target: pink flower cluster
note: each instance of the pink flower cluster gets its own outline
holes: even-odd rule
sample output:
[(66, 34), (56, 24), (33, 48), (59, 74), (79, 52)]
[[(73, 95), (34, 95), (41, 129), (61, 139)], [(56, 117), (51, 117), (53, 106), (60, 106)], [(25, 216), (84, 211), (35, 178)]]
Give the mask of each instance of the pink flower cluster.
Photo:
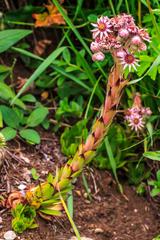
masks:
[(92, 31), (92, 36), (93, 40), (90, 46), (90, 48), (93, 53), (92, 57), (93, 61), (103, 61), (105, 57), (105, 52), (111, 52), (112, 56), (118, 60), (122, 64), (124, 68), (129, 67), (129, 71), (133, 67), (135, 70), (138, 65), (138, 59), (135, 58), (134, 53), (140, 51), (146, 50), (146, 46), (145, 41), (150, 42), (150, 38), (149, 35), (145, 29), (142, 29), (135, 25), (133, 17), (126, 14), (122, 14), (109, 19), (106, 15), (98, 18), (97, 23), (93, 23), (94, 29), (90, 31)]
[(152, 113), (151, 109), (148, 106), (147, 108), (143, 107), (142, 108), (141, 102), (140, 95), (136, 95), (134, 99), (134, 102), (132, 108), (127, 109), (125, 112), (125, 120), (127, 120), (128, 124), (131, 128), (131, 129), (136, 131), (141, 130), (144, 128), (145, 124), (146, 118), (150, 116)]

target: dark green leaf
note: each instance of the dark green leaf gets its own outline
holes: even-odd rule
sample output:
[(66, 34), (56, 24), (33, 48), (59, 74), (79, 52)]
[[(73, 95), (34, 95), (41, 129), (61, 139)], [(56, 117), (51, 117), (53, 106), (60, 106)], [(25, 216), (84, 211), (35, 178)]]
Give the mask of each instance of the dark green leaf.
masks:
[(6, 30), (0, 31), (0, 53), (4, 52), (5, 51), (19, 41), (28, 35), (32, 33), (32, 31), (31, 30), (21, 29), (8, 29), (10, 30)]
[(36, 109), (30, 114), (30, 115), (27, 120), (27, 126), (32, 127), (34, 127), (38, 125), (43, 122), (43, 121), (46, 117), (48, 113), (48, 109), (44, 107), (40, 107)]
[(13, 128), (19, 128), (19, 125), (20, 121), (16, 113), (13, 109), (8, 107), (4, 105), (2, 105), (1, 104), (0, 109), (2, 113), (3, 119), (6, 125)]
[(31, 171), (32, 176), (34, 180), (37, 180), (39, 178), (39, 174), (38, 176), (37, 172), (35, 168), (32, 168)]
[(3, 129), (2, 128), (1, 132), (4, 136), (6, 140), (7, 141), (8, 141), (16, 137), (17, 131), (14, 129), (10, 127), (7, 127)]
[(27, 102), (36, 102), (36, 98), (31, 94), (27, 94), (21, 97), (21, 99), (22, 101)]
[(143, 153), (143, 156), (152, 160), (160, 161), (160, 151), (150, 151)]
[(39, 144), (40, 142), (40, 137), (37, 131), (36, 131), (32, 129), (24, 129), (19, 132), (20, 136), (26, 140), (28, 142), (32, 144)]

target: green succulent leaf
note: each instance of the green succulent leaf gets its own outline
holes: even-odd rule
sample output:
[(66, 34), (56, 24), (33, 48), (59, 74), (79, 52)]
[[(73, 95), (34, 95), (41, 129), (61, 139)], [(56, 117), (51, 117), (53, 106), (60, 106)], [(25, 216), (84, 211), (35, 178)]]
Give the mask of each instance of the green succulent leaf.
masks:
[(55, 216), (61, 216), (62, 214), (62, 212), (57, 210), (45, 209), (40, 209), (39, 211), (48, 215)]

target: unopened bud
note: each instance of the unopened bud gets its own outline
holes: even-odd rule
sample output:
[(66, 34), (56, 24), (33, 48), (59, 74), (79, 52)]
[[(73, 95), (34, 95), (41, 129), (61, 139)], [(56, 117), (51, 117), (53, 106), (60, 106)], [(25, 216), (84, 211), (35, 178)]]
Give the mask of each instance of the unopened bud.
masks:
[(141, 38), (137, 35), (133, 36), (133, 38), (131, 39), (131, 43), (135, 45), (140, 45), (142, 42)]
[(120, 29), (118, 33), (119, 36), (123, 38), (127, 38), (129, 35), (129, 31), (126, 29)]
[(117, 57), (123, 58), (126, 54), (126, 52), (122, 50), (118, 50), (120, 51), (117, 51), (116, 56), (117, 54)]
[(141, 51), (146, 51), (147, 47), (145, 43), (142, 43), (140, 44), (138, 49)]
[(105, 57), (105, 56), (102, 52), (98, 52), (92, 55), (92, 60), (95, 61), (103, 61)]
[(91, 51), (94, 53), (99, 52), (100, 51), (99, 44), (96, 42), (92, 42), (90, 46)]

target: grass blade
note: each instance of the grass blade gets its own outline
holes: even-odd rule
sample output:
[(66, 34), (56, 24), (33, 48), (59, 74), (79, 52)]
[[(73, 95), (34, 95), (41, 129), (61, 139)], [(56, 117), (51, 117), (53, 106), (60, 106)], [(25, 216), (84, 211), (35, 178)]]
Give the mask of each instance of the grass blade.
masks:
[[(63, 69), (60, 67), (58, 67), (53, 64), (52, 64), (49, 66), (55, 70), (55, 71), (68, 78), (75, 82), (90, 92), (93, 90), (87, 85), (75, 77), (73, 74), (65, 72), (64, 69)], [(43, 61), (44, 63), (45, 59), (34, 54), (26, 50), (25, 50), (18, 48), (12, 47), (13, 50), (31, 58), (42, 61)]]
[(28, 86), (40, 76), (53, 61), (59, 56), (66, 47), (62, 47), (57, 49), (49, 55), (40, 65), (31, 76), (24, 85), (12, 101), (11, 104), (13, 104), (18, 97), (25, 91)]
[[(62, 15), (68, 25), (72, 30), (80, 42), (84, 48), (88, 53), (91, 57), (92, 55), (92, 54), (88, 46), (83, 39), (78, 31), (75, 27), (74, 25), (63, 9), (57, 0), (52, 0), (54, 4), (57, 8), (58, 10)], [(104, 77), (106, 78), (106, 74), (105, 73), (99, 64), (100, 63), (96, 63), (98, 68), (99, 68)]]
[(82, 176), (83, 184), (85, 188), (87, 195), (90, 201), (92, 200), (92, 198), (88, 184), (87, 180), (83, 172), (82, 171)]
[(59, 193), (61, 202), (63, 206), (69, 220), (73, 229), (78, 240), (81, 240), (81, 238), (78, 230), (69, 212), (65, 202), (60, 192)]
[(88, 115), (89, 109), (91, 105), (92, 100), (94, 95), (99, 82), (101, 78), (101, 75), (98, 80), (96, 82), (94, 86), (91, 94), (89, 99), (85, 113), (84, 118), (87, 119)]
[[(93, 73), (93, 72), (88, 63), (81, 55), (74, 46), (74, 45), (71, 40), (67, 35), (66, 37), (72, 49), (75, 54), (76, 55), (80, 58), (83, 69), (84, 67), (85, 72), (87, 75), (93, 87), (96, 84), (94, 83), (98, 81), (97, 80), (94, 74)], [(99, 86), (96, 90), (96, 94), (101, 102), (103, 102), (104, 98), (101, 90)]]
[(108, 138), (107, 136), (105, 139), (105, 144), (106, 148), (110, 163), (113, 173), (119, 188), (120, 191), (123, 195), (123, 190), (122, 186), (119, 181), (118, 178), (116, 168), (116, 164), (113, 154)]
[(71, 218), (73, 218), (74, 207), (73, 206), (73, 193), (74, 192), (70, 191), (69, 196), (67, 200), (67, 204), (68, 210), (70, 214)]

